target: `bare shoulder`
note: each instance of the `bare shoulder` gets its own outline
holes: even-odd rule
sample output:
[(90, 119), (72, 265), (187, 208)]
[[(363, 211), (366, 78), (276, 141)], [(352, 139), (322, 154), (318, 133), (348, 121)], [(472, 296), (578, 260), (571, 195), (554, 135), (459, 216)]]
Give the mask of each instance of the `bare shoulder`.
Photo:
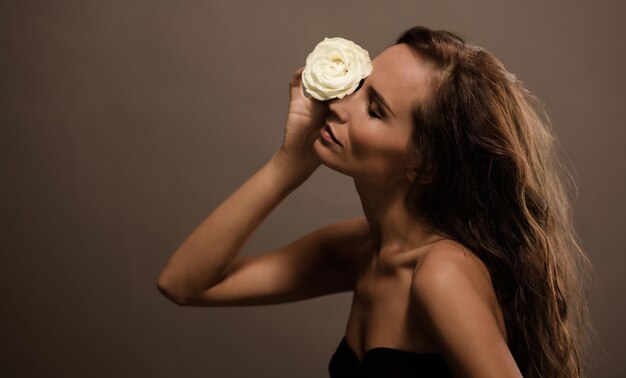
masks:
[(416, 265), (413, 277), (415, 285), (426, 284), (431, 285), (433, 281), (440, 281), (444, 284), (452, 278), (467, 280), (482, 291), (489, 289), (493, 289), (488, 269), (484, 263), (471, 251), (460, 243), (450, 240), (443, 240), (432, 245), (420, 258)]
[(414, 271), (411, 286), (411, 298), (415, 311), (415, 319), (438, 348), (452, 369), (456, 376), (475, 376), (522, 377), (508, 348), (504, 323), (486, 265), (472, 252), (455, 242), (442, 241), (435, 244), (422, 255)]
[(506, 338), (506, 333), (504, 319), (487, 266), (470, 250), (461, 244), (451, 240), (445, 240), (436, 243), (423, 254), (416, 265), (411, 283), (412, 299), (426, 312), (431, 312), (447, 308), (457, 308), (476, 309), (495, 320), (501, 334)]

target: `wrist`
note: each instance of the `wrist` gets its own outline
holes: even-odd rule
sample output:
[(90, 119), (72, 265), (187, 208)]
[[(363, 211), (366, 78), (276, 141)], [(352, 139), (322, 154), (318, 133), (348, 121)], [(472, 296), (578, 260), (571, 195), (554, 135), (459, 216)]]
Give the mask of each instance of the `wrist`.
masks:
[(321, 164), (318, 160), (311, 160), (307, 161), (304, 159), (297, 159), (281, 148), (274, 153), (269, 162), (270, 165), (284, 178), (293, 185), (298, 186), (308, 179), (308, 178)]

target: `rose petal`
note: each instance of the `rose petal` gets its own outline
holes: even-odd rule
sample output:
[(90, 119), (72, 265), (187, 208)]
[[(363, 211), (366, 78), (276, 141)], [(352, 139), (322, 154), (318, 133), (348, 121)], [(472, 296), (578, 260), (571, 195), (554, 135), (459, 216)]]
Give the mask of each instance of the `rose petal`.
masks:
[(362, 80), (371, 73), (372, 67), (368, 52), (353, 42), (339, 37), (330, 38), (326, 37), (322, 42), (318, 43), (312, 52), (307, 56), (305, 69), (302, 75), (302, 82), (306, 92), (316, 99), (342, 98), (354, 92)]

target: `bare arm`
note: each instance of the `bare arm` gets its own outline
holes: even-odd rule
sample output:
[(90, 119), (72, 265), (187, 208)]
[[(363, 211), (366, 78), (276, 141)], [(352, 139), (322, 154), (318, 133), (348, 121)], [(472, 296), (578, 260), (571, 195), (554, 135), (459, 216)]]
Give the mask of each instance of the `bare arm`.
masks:
[(158, 285), (160, 291), (175, 302), (181, 303), (219, 282), (226, 274), (228, 269), (251, 235), (272, 210), (292, 191), (308, 178), (315, 168), (297, 168), (289, 164), (289, 160), (278, 150), (265, 165), (224, 201), (205, 219), (196, 228), (177, 249), (160, 275)]
[(312, 145), (319, 135), (319, 129), (324, 122), (327, 111), (326, 104), (306, 98), (301, 91), (301, 73), (305, 67), (301, 67), (294, 74), (289, 84), (290, 90), (290, 101), (283, 143), (280, 149), (267, 161), (265, 165), (224, 201), (211, 213), (196, 228), (176, 250), (159, 276), (157, 287), (167, 297), (179, 304), (188, 303), (204, 294), (207, 289), (213, 287), (227, 276), (233, 262), (251, 235), (272, 210), (292, 191), (300, 185), (318, 168), (321, 163), (313, 151)]

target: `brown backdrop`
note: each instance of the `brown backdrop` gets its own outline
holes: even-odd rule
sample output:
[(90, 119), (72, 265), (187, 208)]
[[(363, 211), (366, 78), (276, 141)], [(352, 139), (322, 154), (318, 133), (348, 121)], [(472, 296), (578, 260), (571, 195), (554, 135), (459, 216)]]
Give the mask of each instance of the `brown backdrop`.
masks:
[[(624, 272), (625, 184), (625, 105), (624, 2), (586, 2), (476, 2), (362, 1), (261, 2), (253, 1), (3, 1), (0, 6), (0, 131), (2, 224), (1, 235), (0, 375), (10, 377), (324, 377), (330, 357), (343, 334), (352, 297), (347, 293), (282, 305), (222, 308), (181, 308), (166, 300), (156, 289), (157, 278), (167, 259), (190, 231), (217, 205), (256, 171), (280, 145), (288, 101), (288, 80), (315, 44), (327, 36), (341, 36), (358, 42), (375, 58), (404, 29), (417, 24), (454, 31), (493, 52), (545, 102), (563, 145), (575, 167), (580, 187), (574, 213), (578, 232), (593, 261), (596, 275), (590, 305), (604, 354), (598, 352), (592, 361), (594, 377), (624, 377)], [(362, 214), (351, 179), (322, 167), (270, 215), (246, 246), (243, 254), (255, 254), (277, 247), (325, 223)]]

